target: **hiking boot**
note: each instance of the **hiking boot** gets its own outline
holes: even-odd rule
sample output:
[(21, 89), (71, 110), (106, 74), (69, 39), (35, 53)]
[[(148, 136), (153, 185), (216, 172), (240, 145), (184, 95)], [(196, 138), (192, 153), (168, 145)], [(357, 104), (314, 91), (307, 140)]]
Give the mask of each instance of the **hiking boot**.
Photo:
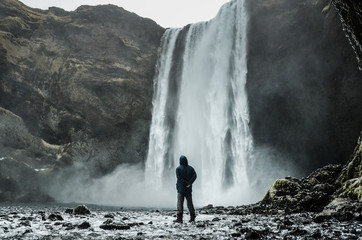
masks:
[(178, 218), (174, 220), (173, 223), (183, 223), (183, 220), (182, 219), (178, 219)]
[(195, 222), (195, 218), (196, 216), (197, 215), (194, 214), (190, 215), (190, 219), (189, 222), (192, 223), (190, 222)]
[(182, 216), (183, 215), (177, 214), (177, 218), (172, 222), (177, 223), (183, 223)]

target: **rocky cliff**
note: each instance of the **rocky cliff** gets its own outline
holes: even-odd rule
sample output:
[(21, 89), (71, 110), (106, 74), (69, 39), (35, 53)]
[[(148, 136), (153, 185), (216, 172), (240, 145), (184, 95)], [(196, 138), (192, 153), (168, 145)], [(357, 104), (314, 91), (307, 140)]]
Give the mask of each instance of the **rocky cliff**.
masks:
[(341, 21), (345, 32), (350, 41), (351, 44), (356, 54), (358, 61), (360, 70), (362, 71), (362, 33), (361, 29), (362, 21), (362, 1), (344, 0), (332, 0), (338, 12), (341, 17)]
[[(283, 165), (295, 165), (304, 176), (313, 170), (331, 163), (345, 163), (352, 152), (362, 126), (362, 76), (354, 53), (342, 29), (340, 18), (331, 0), (309, 0), (301, 1), (279, 0), (256, 0), (249, 2), (250, 19), (249, 28), (248, 79), (247, 89), (249, 98), (251, 125), (257, 152), (267, 152), (259, 156), (262, 169), (267, 163), (268, 158), (275, 158)], [(355, 35), (360, 34), (360, 28), (355, 27)], [(347, 17), (359, 13), (349, 13)]]
[[(6, 179), (16, 185), (20, 192), (33, 191), (38, 187), (35, 180), (39, 174), (53, 172), (70, 165), (79, 166), (78, 174), (87, 173), (97, 177), (114, 169), (120, 163), (143, 162), (148, 145), (148, 134), (151, 116), (154, 66), (157, 59), (157, 51), (164, 29), (151, 20), (142, 18), (121, 8), (111, 5), (92, 7), (83, 5), (71, 13), (58, 8), (51, 8), (45, 11), (28, 7), (15, 0), (5, 0), (0, 2), (0, 162), (0, 179)], [(3, 189), (3, 181), (0, 188), (0, 200), (13, 199), (21, 196)], [(29, 174), (20, 178), (21, 172), (24, 167)], [(26, 181), (34, 182), (29, 187), (23, 185)], [(13, 171), (6, 171), (10, 167)]]

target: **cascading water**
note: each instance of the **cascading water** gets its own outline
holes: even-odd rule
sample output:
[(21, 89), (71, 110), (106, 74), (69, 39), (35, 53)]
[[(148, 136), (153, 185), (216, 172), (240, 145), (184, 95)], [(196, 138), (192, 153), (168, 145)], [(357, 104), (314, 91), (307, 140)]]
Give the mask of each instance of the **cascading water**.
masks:
[(249, 131), (249, 114), (245, 88), (247, 71), (247, 43), (246, 32), (248, 19), (245, 7), (244, 0), (234, 0), (224, 5), (212, 21), (189, 25), (181, 29), (168, 29), (163, 36), (156, 69), (152, 119), (148, 154), (145, 173), (146, 182), (163, 189), (172, 188), (175, 192), (175, 169), (180, 155), (185, 155), (199, 175), (194, 187), (195, 202), (201, 204), (211, 203), (230, 204), (238, 204), (250, 202), (250, 193), (251, 189), (247, 175), (247, 170), (250, 166), (252, 156), (252, 138)]

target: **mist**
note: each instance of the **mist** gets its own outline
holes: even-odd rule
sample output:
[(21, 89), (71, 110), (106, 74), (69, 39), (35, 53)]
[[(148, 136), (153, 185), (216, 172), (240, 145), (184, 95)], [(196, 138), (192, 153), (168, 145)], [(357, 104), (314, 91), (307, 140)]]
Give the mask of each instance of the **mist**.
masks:
[(156, 188), (146, 187), (148, 185), (145, 181), (143, 168), (141, 164), (133, 165), (124, 164), (120, 165), (111, 173), (99, 178), (93, 178), (83, 171), (81, 165), (71, 167), (73, 170), (66, 170), (59, 174), (49, 190), (49, 193), (61, 202), (74, 202), (98, 204), (112, 206), (137, 207), (160, 207), (167, 208), (174, 205), (173, 198), (175, 196), (175, 191), (171, 191), (171, 189), (162, 189), (162, 191), (157, 191)]
[[(343, 117), (347, 111), (358, 116), (358, 108), (352, 108), (354, 99), (360, 99), (357, 88), (352, 80), (360, 77), (358, 71), (350, 71), (351, 65), (345, 67), (345, 72), (337, 70), (345, 55), (334, 52), (332, 40), (335, 32), (326, 32), (320, 37), (325, 21), (330, 24), (335, 20), (332, 9), (321, 13), (325, 6), (323, 0), (311, 13), (308, 8), (299, 10), (299, 15), (291, 15), (298, 6), (297, 2), (286, 1), (282, 4), (263, 5), (261, 1), (245, 1), (238, 0), (224, 5), (215, 19), (177, 29), (168, 29), (162, 39), (154, 82), (153, 110), (147, 158), (140, 164), (121, 164), (112, 172), (102, 177), (94, 178), (91, 173), (84, 172), (82, 162), (72, 170), (62, 172), (49, 194), (64, 202), (75, 201), (117, 206), (174, 208), (176, 204), (175, 171), (180, 155), (185, 155), (198, 174), (193, 190), (194, 203), (198, 208), (208, 204), (221, 205), (241, 205), (259, 201), (276, 179), (287, 176), (304, 177), (317, 168), (328, 163), (345, 162), (354, 144), (351, 132), (358, 133), (359, 124)], [(310, 16), (312, 20), (306, 23), (304, 16)], [(338, 41), (348, 44), (342, 36)], [(339, 78), (348, 80), (339, 82)]]

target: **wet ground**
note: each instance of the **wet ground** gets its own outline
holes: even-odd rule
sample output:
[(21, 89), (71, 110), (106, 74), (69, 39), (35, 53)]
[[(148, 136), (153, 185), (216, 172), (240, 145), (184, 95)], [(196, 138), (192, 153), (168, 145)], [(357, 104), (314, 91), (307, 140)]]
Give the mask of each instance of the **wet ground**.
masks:
[(30, 205), (4, 205), (0, 206), (0, 239), (358, 239), (362, 239), (362, 221), (356, 220), (341, 221), (334, 218), (324, 219), (318, 218), (312, 213), (281, 215), (250, 214), (246, 215), (230, 215), (221, 209), (217, 213), (203, 209), (197, 211), (196, 223), (187, 223), (189, 217), (184, 213), (184, 224), (176, 224), (172, 222), (175, 218), (175, 211), (171, 210), (143, 209), (127, 209), (111, 207), (88, 206), (90, 214), (83, 212), (74, 213), (74, 208), (78, 205), (56, 205), (52, 206)]

